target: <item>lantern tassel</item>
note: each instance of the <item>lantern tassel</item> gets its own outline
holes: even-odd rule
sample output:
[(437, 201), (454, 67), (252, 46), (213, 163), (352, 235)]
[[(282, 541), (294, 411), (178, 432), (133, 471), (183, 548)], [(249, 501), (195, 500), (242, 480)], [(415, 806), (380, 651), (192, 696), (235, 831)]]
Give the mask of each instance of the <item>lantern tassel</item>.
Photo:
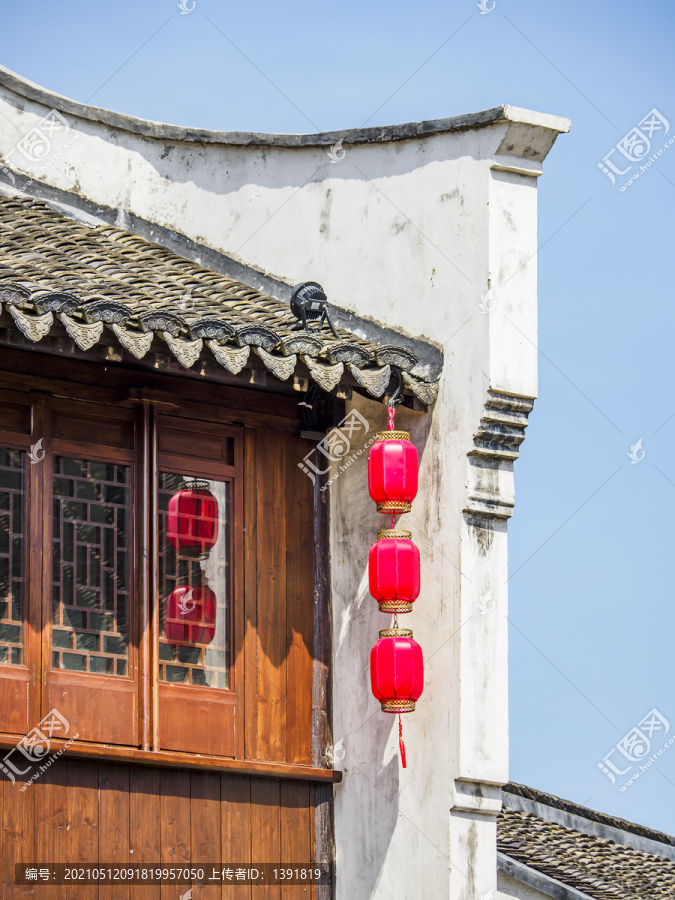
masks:
[(399, 746), (401, 758), (402, 765), (403, 769), (407, 767), (405, 745), (403, 739), (403, 735), (401, 715), (399, 713)]

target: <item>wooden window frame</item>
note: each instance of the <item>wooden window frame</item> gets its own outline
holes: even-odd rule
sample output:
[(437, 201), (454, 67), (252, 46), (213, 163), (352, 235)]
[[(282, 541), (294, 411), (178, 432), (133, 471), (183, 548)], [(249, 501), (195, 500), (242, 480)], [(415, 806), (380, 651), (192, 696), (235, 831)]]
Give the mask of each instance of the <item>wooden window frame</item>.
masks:
[[(236, 712), (243, 709), (243, 656), (234, 652), (243, 642), (244, 615), (243, 588), (243, 429), (184, 419), (164, 414), (157, 417), (156, 430), (158, 437), (156, 463), (152, 468), (153, 485), (150, 496), (157, 499), (157, 476), (164, 471), (178, 471), (197, 477), (226, 481), (230, 483), (230, 558), (228, 591), (229, 605), (229, 685), (227, 689), (217, 689), (159, 681), (159, 660), (153, 661), (153, 680), (156, 686), (156, 727), (153, 734), (153, 749), (201, 753), (232, 757), (243, 756), (244, 748), (243, 720)], [(223, 446), (230, 442), (233, 450), (231, 464), (220, 460), (206, 460), (201, 456), (162, 449), (161, 436), (171, 434), (181, 434), (193, 440), (201, 437)], [(151, 627), (153, 652), (157, 652), (159, 641), (159, 592), (153, 585), (152, 596), (157, 598)], [(155, 565), (159, 541), (157, 532), (158, 518), (156, 511), (151, 517)], [(186, 721), (187, 716), (193, 723), (189, 733), (179, 733), (179, 723)]]
[[(0, 668), (0, 694), (0, 713), (2, 725), (15, 734), (26, 734), (31, 724), (38, 722), (40, 673), (39, 669), (40, 651), (40, 633), (41, 579), (31, 577), (41, 564), (39, 550), (42, 540), (42, 519), (39, 503), (40, 491), (39, 482), (40, 476), (35, 466), (27, 465), (25, 482), (26, 498), (28, 552), (24, 554), (24, 583), (27, 587), (24, 596), (24, 662), (22, 666), (9, 664)], [(41, 428), (43, 419), (43, 404), (38, 400), (33, 406), (22, 393), (4, 391), (0, 414), (1, 441), (4, 447), (29, 453), (32, 443), (32, 433)]]
[[(54, 708), (62, 712), (82, 741), (128, 746), (139, 746), (139, 702), (138, 695), (139, 649), (138, 608), (144, 599), (137, 592), (139, 558), (142, 551), (139, 545), (137, 519), (134, 513), (138, 509), (142, 478), (138, 466), (138, 417), (134, 410), (108, 409), (104, 412), (94, 404), (59, 399), (44, 402), (43, 461), (34, 466), (42, 477), (42, 608), (41, 697), (42, 716)], [(53, 464), (55, 455), (128, 466), (130, 471), (130, 514), (127, 526), (130, 530), (129, 552), (128, 666), (128, 676), (83, 674), (51, 666), (52, 634), (53, 479)], [(90, 438), (80, 435), (95, 424), (110, 437), (107, 441)], [(98, 716), (84, 715), (84, 708), (94, 706), (102, 711)], [(118, 431), (118, 446), (113, 445), (111, 436)], [(132, 446), (122, 447), (125, 442)]]

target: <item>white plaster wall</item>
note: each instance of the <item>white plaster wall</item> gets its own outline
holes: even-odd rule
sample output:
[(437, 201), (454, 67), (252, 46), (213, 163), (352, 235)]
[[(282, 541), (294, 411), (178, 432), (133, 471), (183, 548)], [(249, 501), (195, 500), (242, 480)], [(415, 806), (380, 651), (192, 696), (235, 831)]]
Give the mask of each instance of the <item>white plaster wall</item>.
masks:
[(537, 397), (537, 300), (536, 287), (537, 265), (537, 202), (536, 179), (500, 170), (492, 170), (490, 185), (491, 219), (489, 233), (489, 276), (492, 298), (489, 315), (490, 339), (490, 380), (493, 387), (533, 397)]
[(495, 900), (513, 900), (514, 897), (518, 900), (550, 900), (550, 896), (541, 892), (536, 889), (522, 883), (504, 873), (500, 873), (498, 880), (498, 890), (495, 896)]
[[(468, 462), (490, 389), (533, 398), (536, 390), (536, 174), (563, 121), (517, 110), (512, 121), (405, 141), (347, 146), (344, 160), (334, 165), (323, 148), (239, 147), (144, 137), (67, 114), (71, 131), (61, 135), (60, 156), (35, 177), (105, 205), (129, 211), (220, 250), (291, 283), (309, 279), (321, 281), (333, 303), (444, 346), (445, 366), (438, 400), (428, 415), (400, 411), (396, 426), (410, 430), (420, 454), (420, 490), (411, 513), (399, 522), (412, 531), (422, 557), (422, 593), (411, 616), (401, 617), (401, 625), (412, 627), (426, 657), (425, 690), (415, 714), (403, 717), (409, 768), (400, 769), (395, 718), (382, 713), (369, 688), (369, 650), (390, 619), (380, 614), (367, 589), (367, 553), (386, 517), (378, 515), (367, 493), (365, 453), (330, 487), (334, 649), (334, 736), (345, 748), (343, 783), (336, 788), (337, 900), (475, 900), (496, 889), (495, 818), (499, 805), (498, 785), (508, 780), (507, 730), (506, 527), (503, 515), (479, 517), (465, 512), (471, 475)], [(25, 174), (37, 172), (12, 148), (48, 110), (0, 88), (0, 157)], [(499, 505), (512, 494), (511, 463), (486, 454), (486, 489)], [(354, 404), (368, 419), (371, 434), (385, 427), (386, 413), (380, 404), (355, 396)], [(491, 589), (494, 608), (484, 615), (478, 605)], [(479, 307), (490, 287), (493, 299)]]

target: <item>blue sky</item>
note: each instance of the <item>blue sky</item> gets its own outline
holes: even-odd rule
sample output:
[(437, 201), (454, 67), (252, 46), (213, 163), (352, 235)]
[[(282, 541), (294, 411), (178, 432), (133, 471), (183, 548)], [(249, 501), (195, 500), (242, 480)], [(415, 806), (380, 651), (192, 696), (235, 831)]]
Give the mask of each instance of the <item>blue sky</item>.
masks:
[[(265, 3), (228, 4), (199, 0), (191, 13), (181, 15), (175, 0), (49, 3), (26, 0), (3, 9), (0, 62), (23, 76), (70, 97), (150, 119), (217, 129), (300, 132), (412, 121), (476, 111), (505, 103), (572, 118), (572, 132), (557, 139), (539, 183), (540, 394), (516, 470), (516, 514), (510, 525), (511, 778), (634, 821), (675, 833), (675, 744), (623, 793), (596, 766), (654, 708), (670, 723), (668, 735), (654, 731), (652, 753), (675, 733), (673, 545), (675, 530), (669, 510), (675, 500), (675, 406), (673, 361), (672, 212), (675, 202), (675, 144), (623, 193), (596, 165), (654, 108), (675, 132), (673, 32), (675, 9), (669, 2), (535, 2), (531, 0), (484, 0), (491, 12), (481, 14), (475, 1), (414, 4), (397, 2)], [(627, 454), (642, 437), (637, 463)]]

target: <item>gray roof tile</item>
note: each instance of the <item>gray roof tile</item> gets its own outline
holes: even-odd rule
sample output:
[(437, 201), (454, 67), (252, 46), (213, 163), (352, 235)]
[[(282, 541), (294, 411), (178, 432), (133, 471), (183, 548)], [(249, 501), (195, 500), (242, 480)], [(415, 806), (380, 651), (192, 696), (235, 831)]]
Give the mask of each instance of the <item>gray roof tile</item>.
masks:
[[(671, 900), (675, 895), (675, 863), (663, 856), (632, 848), (592, 834), (587, 834), (523, 811), (504, 807), (498, 818), (498, 852), (596, 900)], [(669, 844), (674, 840), (670, 837), (579, 806), (519, 785), (507, 785), (503, 790), (525, 796), (540, 804), (562, 810), (614, 828), (629, 830), (629, 834), (637, 834)]]

